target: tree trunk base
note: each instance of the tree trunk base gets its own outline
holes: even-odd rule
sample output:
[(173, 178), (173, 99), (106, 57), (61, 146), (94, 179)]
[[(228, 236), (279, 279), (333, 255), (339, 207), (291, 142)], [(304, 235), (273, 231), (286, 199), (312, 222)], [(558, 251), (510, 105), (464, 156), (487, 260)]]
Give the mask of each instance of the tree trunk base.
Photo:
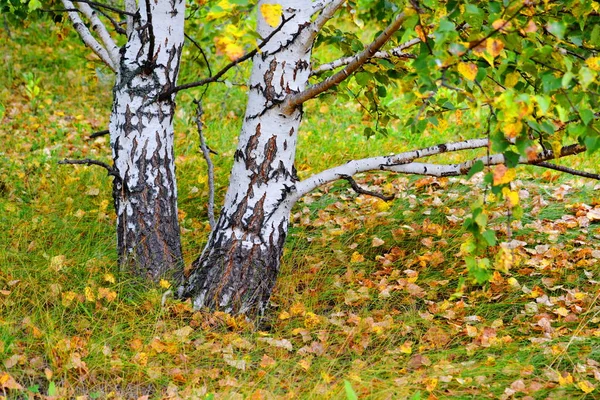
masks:
[(285, 239), (285, 232), (279, 231), (276, 240), (261, 241), (256, 235), (245, 234), (239, 239), (232, 230), (214, 231), (208, 244), (201, 257), (192, 264), (192, 269), (184, 284), (178, 289), (178, 298), (191, 298), (194, 308), (199, 309), (204, 307), (214, 310), (218, 310), (233, 314), (244, 314), (250, 316), (262, 315), (267, 306), (278, 274), (281, 256)]

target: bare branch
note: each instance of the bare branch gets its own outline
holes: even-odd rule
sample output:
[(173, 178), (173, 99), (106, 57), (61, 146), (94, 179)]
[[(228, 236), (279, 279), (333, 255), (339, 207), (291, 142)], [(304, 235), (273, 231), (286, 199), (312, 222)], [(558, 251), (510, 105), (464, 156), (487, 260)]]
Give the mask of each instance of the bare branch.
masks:
[(86, 3), (80, 3), (76, 5), (89, 20), (93, 29), (101, 40), (111, 60), (115, 66), (119, 65), (119, 61), (120, 57), (119, 52), (119, 48), (114, 41), (108, 32), (103, 22), (98, 17), (97, 13)]
[(101, 136), (107, 135), (111, 132), (108, 130), (103, 130), (92, 133), (89, 137), (89, 139), (94, 139)]
[[(473, 165), (480, 160), (486, 166), (504, 164), (506, 160), (503, 154), (488, 155), (457, 164), (441, 164), (413, 162), (417, 159), (451, 151), (457, 151), (487, 147), (489, 142), (487, 138), (482, 138), (453, 143), (443, 144), (419, 150), (411, 151), (390, 156), (376, 157), (350, 161), (343, 165), (326, 170), (298, 183), (291, 197), (291, 201), (295, 201), (305, 194), (326, 183), (341, 179), (363, 172), (381, 170), (400, 173), (424, 175), (441, 177), (448, 176), (458, 176), (467, 174)], [(583, 146), (575, 144), (563, 147), (559, 156), (555, 155), (553, 151), (548, 150), (538, 153), (536, 157), (532, 159), (521, 157), (518, 163), (544, 166), (543, 162), (551, 159), (568, 156), (580, 153), (587, 149)]]
[(209, 222), (211, 229), (215, 227), (214, 208), (214, 195), (215, 191), (214, 182), (214, 166), (210, 157), (210, 150), (206, 144), (203, 134), (203, 121), (202, 123), (203, 110), (201, 101), (195, 101), (197, 106), (196, 115), (196, 121), (198, 133), (200, 141), (200, 146), (205, 160), (207, 164), (208, 181), (209, 189), (209, 197), (207, 207)]
[(319, 83), (311, 86), (299, 93), (292, 95), (288, 95), (284, 101), (282, 109), (288, 113), (296, 107), (306, 101), (315, 97), (340, 83), (351, 75), (366, 62), (383, 46), (400, 27), (406, 18), (405, 13), (400, 13), (388, 27), (364, 50), (360, 53), (343, 69), (330, 77)]
[(113, 176), (119, 178), (118, 171), (117, 173), (116, 169), (105, 163), (101, 161), (90, 159), (65, 159), (57, 162), (61, 164), (87, 165), (87, 166), (94, 165), (99, 166), (107, 170), (109, 176)]
[(228, 64), (214, 75), (198, 81), (180, 85), (173, 88), (163, 93), (159, 96), (159, 100), (165, 100), (172, 94), (179, 92), (179, 91), (201, 86), (218, 81), (219, 78), (225, 74), (228, 70), (254, 56), (260, 49), (264, 47), (275, 34), (279, 32), (288, 21), (295, 17), (295, 13), (287, 18), (282, 18), (281, 24), (276, 28), (253, 50), (247, 53), (241, 57), (233, 61)]
[[(73, 12), (68, 12), (69, 17), (73, 23), (73, 26), (80, 36), (82, 40), (101, 60), (115, 72), (117, 71), (117, 65), (114, 64), (107, 50), (95, 39), (82, 20), (78, 12)], [(73, 3), (69, 0), (61, 0), (66, 9), (74, 9), (75, 7)]]
[(385, 201), (390, 201), (394, 199), (395, 197), (394, 195), (388, 196), (383, 195), (383, 194), (361, 188), (353, 178), (349, 176), (341, 176), (341, 177), (349, 182), (353, 190), (358, 193), (367, 195), (379, 198)]
[[(372, 58), (381, 59), (389, 59), (393, 57), (404, 58), (416, 58), (413, 54), (402, 52), (405, 50), (421, 42), (420, 38), (415, 38), (387, 51), (379, 51), (373, 54)], [(324, 72), (339, 68), (340, 67), (348, 64), (357, 56), (351, 56), (338, 59), (325, 64), (320, 65), (312, 70), (311, 75), (312, 76), (318, 75)]]
[(546, 162), (540, 162), (533, 165), (542, 167), (555, 170), (577, 176), (598, 180), (600, 180), (600, 174), (591, 173), (574, 169), (567, 167)]

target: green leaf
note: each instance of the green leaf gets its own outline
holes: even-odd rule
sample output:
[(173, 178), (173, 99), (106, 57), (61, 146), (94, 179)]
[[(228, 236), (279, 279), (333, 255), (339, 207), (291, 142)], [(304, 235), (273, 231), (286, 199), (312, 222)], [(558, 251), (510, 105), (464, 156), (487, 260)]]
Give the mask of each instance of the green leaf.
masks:
[(47, 392), (48, 392), (48, 396), (49, 396), (53, 397), (58, 395), (55, 383), (53, 382), (55, 381), (51, 381), (49, 384)]
[(477, 173), (483, 171), (484, 169), (484, 165), (483, 161), (479, 160), (477, 160), (472, 166), (469, 171), (466, 177), (469, 179)]
[(520, 157), (520, 155), (519, 154), (512, 151), (507, 151), (503, 153), (504, 157), (505, 157), (506, 165), (509, 168), (514, 168), (518, 165)]
[(594, 118), (594, 112), (589, 109), (579, 110), (579, 114), (584, 124), (587, 126), (591, 120), (592, 121)]
[(495, 235), (495, 231), (490, 229), (488, 229), (482, 233), (483, 238), (485, 239), (489, 246), (493, 246), (496, 245), (497, 240)]
[(563, 22), (555, 21), (556, 22), (552, 22), (548, 23), (546, 27), (548, 31), (549, 32), (554, 35), (558, 38), (562, 40), (564, 37), (565, 32), (566, 28), (565, 24)]
[(349, 400), (358, 400), (358, 397), (351, 384), (348, 380), (344, 380), (344, 387), (346, 395), (346, 398)]

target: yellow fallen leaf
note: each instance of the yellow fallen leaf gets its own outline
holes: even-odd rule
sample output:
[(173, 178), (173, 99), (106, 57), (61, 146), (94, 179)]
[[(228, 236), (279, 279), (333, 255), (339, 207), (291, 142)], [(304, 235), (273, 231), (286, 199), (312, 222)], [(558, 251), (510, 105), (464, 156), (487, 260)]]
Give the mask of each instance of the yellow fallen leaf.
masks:
[(267, 23), (272, 27), (277, 27), (280, 22), (282, 14), (282, 6), (279, 4), (262, 4), (260, 7), (260, 12), (263, 17)]
[(365, 260), (364, 256), (359, 253), (360, 252), (355, 251), (352, 255), (351, 258), (351, 262), (354, 263), (362, 262)]
[(84, 289), (84, 294), (87, 302), (94, 302), (96, 299), (92, 289), (88, 286), (87, 285)]
[(16, 382), (12, 376), (5, 372), (0, 372), (0, 388), (5, 389), (22, 390), (23, 388), (20, 384)]
[(411, 354), (412, 352), (412, 342), (408, 341), (406, 342), (404, 342), (400, 347), (400, 352), (404, 353), (405, 354)]
[(460, 62), (458, 65), (458, 71), (462, 76), (468, 80), (473, 81), (473, 79), (474, 81), (478, 71), (478, 67), (473, 63), (468, 63)]
[(159, 283), (160, 287), (165, 289), (169, 289), (171, 287), (171, 283), (167, 280), (163, 279), (161, 279)]
[(504, 197), (507, 201), (509, 205), (511, 208), (517, 206), (519, 203), (519, 195), (517, 191), (513, 191), (508, 188), (509, 187), (505, 187), (502, 189), (502, 193)]
[(560, 386), (566, 386), (574, 383), (573, 378), (571, 374), (569, 373), (568, 373), (564, 376), (561, 374), (558, 375), (558, 382)]
[(589, 381), (585, 380), (578, 382), (577, 386), (585, 393), (588, 394), (594, 391), (596, 389), (595, 388)]
[(110, 283), (114, 284), (116, 281), (114, 275), (110, 273), (105, 273), (103, 277), (104, 281)]

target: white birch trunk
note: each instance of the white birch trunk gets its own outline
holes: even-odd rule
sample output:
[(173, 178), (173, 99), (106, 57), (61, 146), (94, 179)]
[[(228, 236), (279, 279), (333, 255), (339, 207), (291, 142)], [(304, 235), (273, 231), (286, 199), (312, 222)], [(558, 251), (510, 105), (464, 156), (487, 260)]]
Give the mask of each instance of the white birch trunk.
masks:
[(132, 268), (136, 275), (156, 279), (181, 264), (181, 249), (177, 216), (177, 193), (175, 177), (173, 146), (173, 120), (175, 107), (174, 94), (159, 102), (158, 96), (175, 86), (178, 73), (184, 38), (184, 0), (141, 0), (127, 44), (122, 48), (114, 91), (113, 108), (110, 121), (110, 134), (116, 175), (113, 190), (117, 220), (118, 249), (121, 263)]
[[(192, 265), (192, 270), (179, 290), (179, 297), (191, 297), (195, 308), (207, 307), (237, 314), (260, 314), (266, 307), (278, 273), (281, 255), (287, 232), (290, 211), (293, 204), (288, 198), (297, 180), (293, 164), (295, 155), (298, 129), (302, 118), (301, 106), (285, 112), (282, 107), (282, 101), (288, 94), (301, 92), (306, 86), (310, 72), (312, 41), (310, 28), (312, 9), (312, 0), (280, 0), (276, 1), (260, 1), (259, 5), (269, 2), (282, 4), (284, 18), (294, 15), (254, 58), (247, 108), (224, 205), (217, 223), (202, 254)], [(257, 31), (263, 39), (275, 29), (267, 24), (259, 13)]]

